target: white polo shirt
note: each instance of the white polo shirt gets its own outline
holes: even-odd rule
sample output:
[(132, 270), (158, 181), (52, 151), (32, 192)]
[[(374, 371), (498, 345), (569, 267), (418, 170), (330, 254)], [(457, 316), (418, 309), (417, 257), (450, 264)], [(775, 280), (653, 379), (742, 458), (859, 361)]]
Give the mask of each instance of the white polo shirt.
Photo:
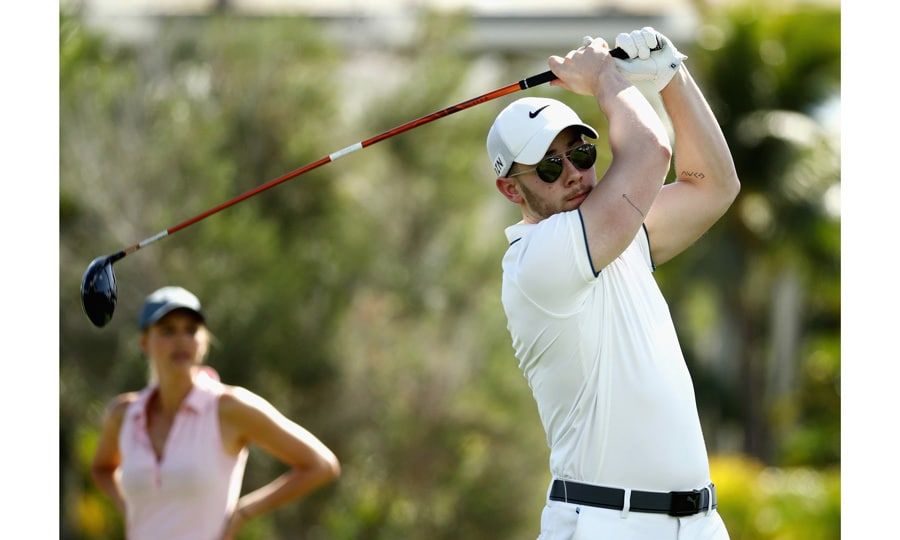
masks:
[(619, 257), (595, 275), (589, 256), (580, 210), (556, 214), (536, 224), (519, 223), (505, 229), (510, 245), (503, 259), (502, 298), (515, 355), (534, 395), (550, 449), (550, 467), (553, 477), (619, 488), (653, 491), (687, 490), (702, 487), (710, 481), (707, 453), (699, 421), (691, 377), (686, 367), (668, 307), (652, 275), (653, 267), (646, 230), (642, 227), (630, 245)]

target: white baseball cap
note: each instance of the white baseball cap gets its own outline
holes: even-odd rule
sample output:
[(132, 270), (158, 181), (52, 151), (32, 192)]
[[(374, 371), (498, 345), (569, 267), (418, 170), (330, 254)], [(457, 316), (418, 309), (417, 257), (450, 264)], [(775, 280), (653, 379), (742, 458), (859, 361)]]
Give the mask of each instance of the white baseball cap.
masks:
[(593, 138), (599, 137), (595, 130), (583, 122), (573, 110), (562, 102), (553, 99), (537, 97), (527, 97), (516, 100), (499, 113), (490, 129), (487, 139), (487, 149), (492, 168), (498, 176), (505, 176), (515, 162), (527, 165), (537, 164), (544, 156), (547, 150), (557, 135), (566, 128), (576, 126), (582, 128), (585, 134)]

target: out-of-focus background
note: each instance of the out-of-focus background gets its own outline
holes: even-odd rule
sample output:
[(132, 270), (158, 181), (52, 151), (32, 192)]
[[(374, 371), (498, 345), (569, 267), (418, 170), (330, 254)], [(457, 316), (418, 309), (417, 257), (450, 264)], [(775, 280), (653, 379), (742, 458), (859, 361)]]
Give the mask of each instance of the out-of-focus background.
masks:
[[(100, 331), (81, 312), (78, 290), (81, 274), (91, 258), (118, 250), (307, 162), (419, 116), (547, 69), (546, 57), (577, 47), (585, 34), (613, 39), (618, 32), (651, 25), (665, 33), (689, 56), (687, 65), (710, 101), (731, 146), (743, 191), (728, 214), (690, 250), (656, 270), (691, 370), (723, 516), (734, 540), (830, 539), (840, 537), (840, 15), (837, 1), (570, 1), (556, 6), (537, 1), (313, 1), (88, 0), (62, 2), (59, 19), (60, 536), (69, 539), (123, 538), (122, 519), (90, 480), (89, 467), (104, 406), (117, 394), (146, 385), (147, 367), (137, 345), (136, 313), (145, 295), (164, 284), (180, 284), (201, 296), (217, 343), (208, 360), (226, 381), (261, 394), (332, 447), (343, 463), (343, 478), (318, 494), (247, 524), (241, 539), (515, 539), (536, 537), (548, 479), (548, 449), (532, 397), (513, 356), (499, 297), (503, 228), (519, 219), (516, 209), (496, 193), (484, 146), (486, 132), (497, 111), (524, 92), (479, 106), (366, 149), (231, 208), (116, 264), (120, 297), (115, 319)], [(543, 86), (527, 93), (563, 99), (599, 129), (607, 124), (590, 99)], [(254, 450), (244, 479), (245, 492), (281, 473), (283, 466)], [(609, 154), (601, 139), (601, 170)]]

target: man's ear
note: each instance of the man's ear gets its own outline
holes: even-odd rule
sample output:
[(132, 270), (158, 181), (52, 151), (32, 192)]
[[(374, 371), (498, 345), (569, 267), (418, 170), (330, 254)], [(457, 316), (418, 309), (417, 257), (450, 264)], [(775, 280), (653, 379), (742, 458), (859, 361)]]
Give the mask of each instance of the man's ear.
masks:
[(509, 177), (498, 177), (496, 180), (496, 186), (499, 192), (506, 198), (515, 204), (521, 204), (524, 200), (517, 184), (513, 178)]

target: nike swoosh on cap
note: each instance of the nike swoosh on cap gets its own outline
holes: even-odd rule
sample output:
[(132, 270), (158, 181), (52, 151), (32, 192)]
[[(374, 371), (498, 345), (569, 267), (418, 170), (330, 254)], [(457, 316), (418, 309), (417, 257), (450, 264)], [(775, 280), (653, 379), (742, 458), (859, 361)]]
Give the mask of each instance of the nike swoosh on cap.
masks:
[(549, 107), (549, 104), (548, 104), (534, 111), (528, 113), (530, 118), (533, 119), (543, 110), (548, 107)]

